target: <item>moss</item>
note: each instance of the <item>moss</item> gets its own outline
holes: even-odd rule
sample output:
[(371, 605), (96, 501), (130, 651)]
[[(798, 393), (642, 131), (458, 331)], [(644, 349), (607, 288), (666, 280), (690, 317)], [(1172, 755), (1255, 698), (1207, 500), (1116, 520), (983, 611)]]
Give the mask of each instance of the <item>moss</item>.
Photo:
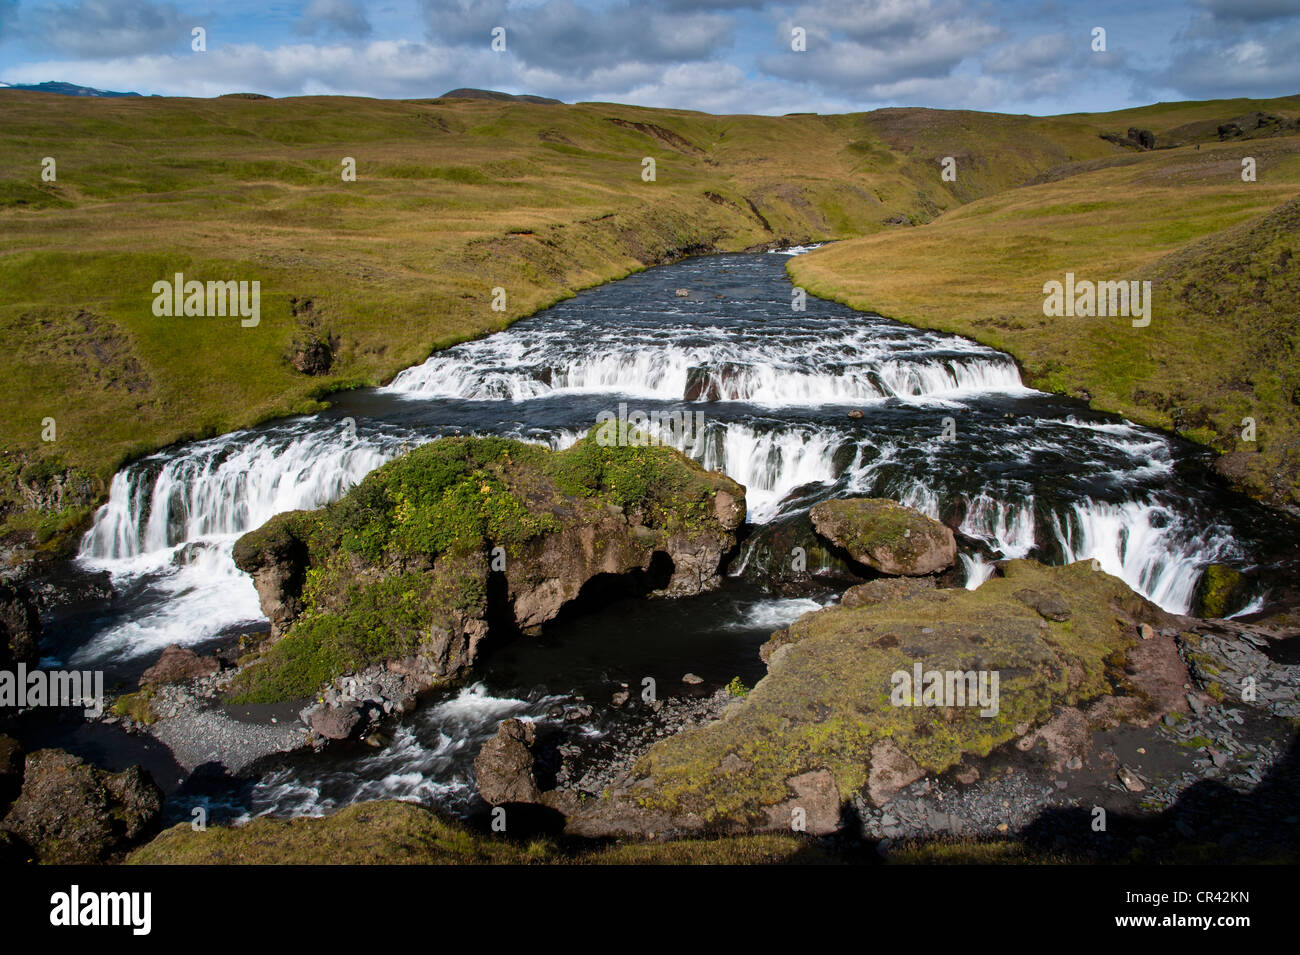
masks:
[(128, 718), (147, 725), (153, 724), (158, 718), (152, 707), (152, 700), (154, 696), (154, 689), (150, 686), (140, 691), (117, 698), (110, 707), (110, 712), (115, 716)]
[(1211, 564), (1206, 569), (1198, 585), (1196, 597), (1199, 616), (1207, 618), (1223, 618), (1233, 609), (1243, 581), (1242, 574), (1233, 568), (1217, 564)]
[[(1083, 702), (1116, 692), (1110, 670), (1137, 641), (1117, 621), (1114, 609), (1130, 593), (1120, 580), (1092, 571), (1087, 562), (1054, 569), (1016, 560), (1007, 565), (1005, 578), (994, 578), (975, 591), (939, 589), (929, 600), (892, 600), (862, 608), (833, 607), (805, 615), (789, 628), (788, 645), (772, 658), (769, 672), (725, 720), (687, 731), (653, 746), (637, 765), (637, 772), (654, 780), (641, 798), (644, 805), (672, 812), (697, 812), (709, 820), (754, 822), (764, 809), (788, 798), (786, 779), (811, 770), (829, 769), (844, 799), (866, 784), (873, 744), (887, 738), (926, 771), (937, 773), (957, 764), (965, 754), (983, 755), (1016, 737), (1016, 724), (1042, 725), (1057, 705)], [(1000, 675), (998, 713), (982, 717), (975, 707), (894, 706), (891, 701), (892, 676), (899, 671), (909, 674), (918, 661), (926, 671), (995, 671)], [(1071, 607), (1073, 630), (1043, 630), (1038, 614), (1012, 596), (1025, 587), (1061, 592)], [(750, 764), (744, 773), (715, 773), (729, 752)]]

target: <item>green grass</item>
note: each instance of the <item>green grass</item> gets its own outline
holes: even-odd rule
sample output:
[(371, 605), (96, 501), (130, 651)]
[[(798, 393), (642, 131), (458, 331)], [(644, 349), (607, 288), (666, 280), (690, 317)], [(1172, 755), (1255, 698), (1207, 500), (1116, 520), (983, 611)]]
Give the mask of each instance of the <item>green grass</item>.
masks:
[[(653, 786), (631, 790), (643, 805), (675, 814), (695, 812), (707, 821), (746, 824), (762, 821), (765, 809), (788, 799), (787, 779), (807, 772), (827, 769), (834, 777), (843, 800), (867, 784), (873, 746), (887, 739), (928, 773), (942, 773), (968, 754), (980, 758), (1015, 737), (1018, 723), (1036, 727), (1051, 718), (1055, 707), (1109, 696), (1123, 685), (1122, 660), (1136, 639), (1118, 620), (1115, 609), (1138, 600), (1120, 580), (1094, 571), (1086, 562), (1051, 569), (1025, 560), (1008, 563), (1005, 577), (991, 579), (975, 591), (938, 589), (923, 601), (892, 599), (865, 607), (828, 609), (805, 615), (791, 625), (764, 678), (719, 721), (682, 732), (655, 744), (638, 762), (635, 774), (653, 779)], [(927, 670), (1000, 672), (1000, 705), (996, 713), (982, 716), (977, 709), (894, 705), (892, 674), (909, 673), (919, 660)], [(1050, 625), (1013, 595), (1024, 588), (1059, 594), (1070, 608), (1070, 620)], [(744, 772), (725, 772), (720, 768), (728, 757), (743, 760)]]

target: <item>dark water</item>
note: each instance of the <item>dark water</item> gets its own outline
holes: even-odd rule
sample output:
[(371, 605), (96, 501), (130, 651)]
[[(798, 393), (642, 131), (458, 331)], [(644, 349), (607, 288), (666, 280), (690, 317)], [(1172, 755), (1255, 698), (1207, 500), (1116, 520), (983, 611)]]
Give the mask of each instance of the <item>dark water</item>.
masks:
[(399, 375), (388, 388), (345, 394), (327, 414), (287, 420), (157, 454), (119, 474), (69, 582), (77, 587), (105, 574), (115, 594), (56, 609), (47, 622), (49, 660), (107, 669), (111, 680), (133, 680), (167, 643), (219, 646), (236, 633), (263, 627), (253, 587), (229, 559), (234, 540), (281, 510), (325, 504), (403, 448), (447, 434), (502, 434), (565, 448), (605, 413), (701, 412), (703, 429), (674, 441), (708, 467), (723, 470), (748, 488), (750, 529), (721, 592), (681, 601), (622, 601), (495, 650), (477, 672), (481, 683), (430, 703), (399, 725), (386, 749), (341, 748), (324, 757), (294, 758), (252, 788), (224, 794), (233, 810), (312, 813), (360, 798), (400, 795), (464, 810), (469, 804), (468, 767), (477, 748), (505, 715), (546, 715), (580, 696), (602, 706), (571, 733), (599, 735), (614, 716), (603, 705), (622, 682), (636, 690), (647, 676), (672, 689), (689, 669), (715, 687), (736, 676), (751, 684), (762, 672), (755, 650), (772, 631), (832, 596), (829, 583), (807, 585), (801, 598), (775, 585), (787, 565), (789, 542), (806, 539), (807, 510), (818, 500), (845, 494), (888, 495), (917, 507), (957, 528), (968, 587), (979, 583), (997, 558), (1029, 556), (1054, 563), (1091, 558), (1170, 611), (1188, 610), (1204, 566), (1219, 561), (1248, 572), (1251, 588), (1238, 610), (1259, 607), (1294, 577), (1296, 528), (1208, 479), (1203, 451), (1067, 400), (1027, 390), (1008, 356), (953, 336), (919, 330), (810, 297), (805, 312), (793, 312), (784, 254), (708, 256), (654, 269), (582, 294), (489, 338), (452, 348)]

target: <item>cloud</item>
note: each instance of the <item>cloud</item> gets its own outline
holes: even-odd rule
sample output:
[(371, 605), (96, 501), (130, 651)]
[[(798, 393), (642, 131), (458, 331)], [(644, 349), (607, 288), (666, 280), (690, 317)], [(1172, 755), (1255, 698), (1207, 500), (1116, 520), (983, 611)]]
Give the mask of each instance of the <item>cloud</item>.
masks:
[(1166, 68), (1159, 73), (1160, 80), (1183, 95), (1193, 98), (1270, 97), (1300, 92), (1300, 11), (1293, 2), (1288, 15), (1268, 14), (1275, 5), (1265, 0), (1246, 0), (1235, 15), (1220, 15), (1216, 9), (1199, 16), (1175, 37), (1172, 55)]
[(99, 61), (48, 61), (26, 64), (5, 73), (12, 82), (37, 82), (55, 77), (71, 82), (101, 88), (120, 88), (124, 77), (131, 77), (130, 88), (145, 93), (166, 91), (170, 95), (209, 97), (233, 91), (261, 92), (271, 95), (333, 94), (401, 98), (434, 97), (459, 84), (463, 75), (492, 75), (491, 53), (476, 54), (403, 41), (375, 41), (362, 45), (302, 43), (265, 49), (254, 44), (223, 44), (207, 53), (169, 55), (149, 54)]
[(526, 67), (542, 67), (567, 76), (584, 77), (598, 69), (626, 63), (669, 64), (705, 60), (733, 41), (733, 19), (730, 15), (709, 10), (666, 12), (630, 2), (618, 3), (597, 9), (568, 0), (547, 0), (534, 6), (514, 8), (502, 0), (421, 0), (431, 41), (489, 48), (494, 27), (506, 28), (506, 53)]
[[(954, 79), (958, 66), (981, 53), (1001, 36), (1000, 28), (962, 13), (959, 5), (921, 0), (885, 0), (877, 4), (832, 0), (828, 3), (798, 7), (782, 20), (777, 29), (777, 41), (782, 51), (761, 57), (758, 64), (767, 75), (811, 83), (836, 94), (851, 94), (859, 101), (887, 101), (895, 90), (939, 90), (944, 102), (968, 98), (957, 87), (966, 81)], [(792, 28), (801, 27), (807, 31), (806, 50), (800, 53), (789, 49)]]
[(1198, 0), (1200, 6), (1206, 10), (1214, 19), (1225, 21), (1258, 22), (1296, 17), (1300, 16), (1300, 7), (1295, 0)]
[(369, 36), (373, 29), (363, 9), (353, 0), (310, 0), (295, 25), (295, 31), (300, 34), (311, 35), (333, 31), (345, 35), (359, 38)]
[(119, 57), (189, 47), (191, 28), (196, 24), (194, 15), (182, 15), (173, 5), (144, 2), (115, 2), (111, 0), (80, 0), (71, 4), (43, 3), (24, 11), (16, 29), (24, 41), (36, 48), (90, 59)]

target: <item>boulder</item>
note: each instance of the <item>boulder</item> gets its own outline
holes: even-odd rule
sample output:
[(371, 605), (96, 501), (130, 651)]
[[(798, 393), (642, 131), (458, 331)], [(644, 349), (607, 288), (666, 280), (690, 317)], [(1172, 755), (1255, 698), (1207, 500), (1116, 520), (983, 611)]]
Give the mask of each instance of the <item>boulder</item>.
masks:
[(1230, 613), (1238, 609), (1243, 602), (1240, 596), (1243, 589), (1244, 579), (1241, 573), (1230, 567), (1218, 564), (1212, 564), (1207, 566), (1198, 584), (1194, 600), (1194, 607), (1197, 616), (1205, 618), (1224, 618)]
[(139, 681), (139, 686), (168, 684), (187, 681), (214, 674), (219, 668), (219, 663), (215, 656), (203, 657), (191, 650), (173, 644), (166, 647), (155, 664), (144, 672)]
[(925, 771), (889, 738), (875, 743), (871, 750), (870, 769), (868, 779), (868, 794), (875, 805), (882, 806), (891, 800), (902, 789), (924, 777)]
[(0, 825), (20, 838), (43, 864), (93, 864), (114, 861), (125, 851), (156, 831), (162, 813), (162, 791), (138, 765), (119, 773), (109, 773), (61, 750), (41, 750), (26, 757), (22, 790)]
[(927, 595), (935, 590), (936, 584), (932, 577), (904, 578), (895, 577), (873, 580), (848, 588), (841, 597), (840, 605), (848, 608), (877, 604), (892, 600), (905, 600)]
[(839, 829), (841, 818), (841, 802), (833, 774), (825, 768), (800, 774), (786, 779), (786, 786), (793, 795), (784, 802), (767, 808), (767, 828), (774, 830), (798, 831), (818, 836), (829, 835)]
[(31, 594), (25, 587), (0, 581), (0, 669), (14, 669), (20, 662), (32, 668), (39, 662), (38, 648), (41, 632), (39, 615)]
[(474, 761), (475, 775), (480, 796), (493, 806), (508, 803), (537, 803), (542, 796), (534, 771), (534, 759), (531, 747), (535, 741), (535, 729), (532, 722), (511, 718), (501, 723), (495, 736), (484, 744)]
[[(319, 695), (321, 686), (371, 666), (417, 657), (424, 662), (406, 666), (409, 693), (420, 693), (472, 667), (490, 623), (531, 634), (589, 593), (609, 588), (636, 595), (688, 596), (718, 587), (723, 559), (734, 549), (746, 512), (744, 488), (722, 474), (710, 472), (671, 447), (626, 443), (602, 444), (595, 432), (567, 450), (553, 453), (506, 439), (448, 438), (428, 443), (376, 470), (342, 499), (317, 511), (283, 513), (237, 541), (235, 563), (253, 577), (263, 613), (271, 620), (273, 641), (234, 677), (231, 694), (240, 701), (272, 702)], [(333, 671), (313, 665), (324, 657), (348, 662)], [(303, 594), (310, 573), (311, 595)]]
[(326, 705), (320, 704), (310, 710), (307, 721), (311, 730), (321, 737), (331, 740), (341, 740), (349, 738), (361, 723), (361, 711), (355, 704)]
[(1015, 598), (1039, 613), (1044, 619), (1057, 622), (1062, 622), (1069, 619), (1070, 615), (1069, 603), (1058, 592), (1043, 592), (1026, 589), (1014, 593)]
[(818, 534), (844, 550), (855, 560), (886, 575), (919, 576), (936, 573), (949, 567), (955, 562), (957, 551), (955, 537), (950, 529), (915, 510), (890, 500), (878, 499), (839, 499), (820, 503), (812, 509), (811, 517)]

